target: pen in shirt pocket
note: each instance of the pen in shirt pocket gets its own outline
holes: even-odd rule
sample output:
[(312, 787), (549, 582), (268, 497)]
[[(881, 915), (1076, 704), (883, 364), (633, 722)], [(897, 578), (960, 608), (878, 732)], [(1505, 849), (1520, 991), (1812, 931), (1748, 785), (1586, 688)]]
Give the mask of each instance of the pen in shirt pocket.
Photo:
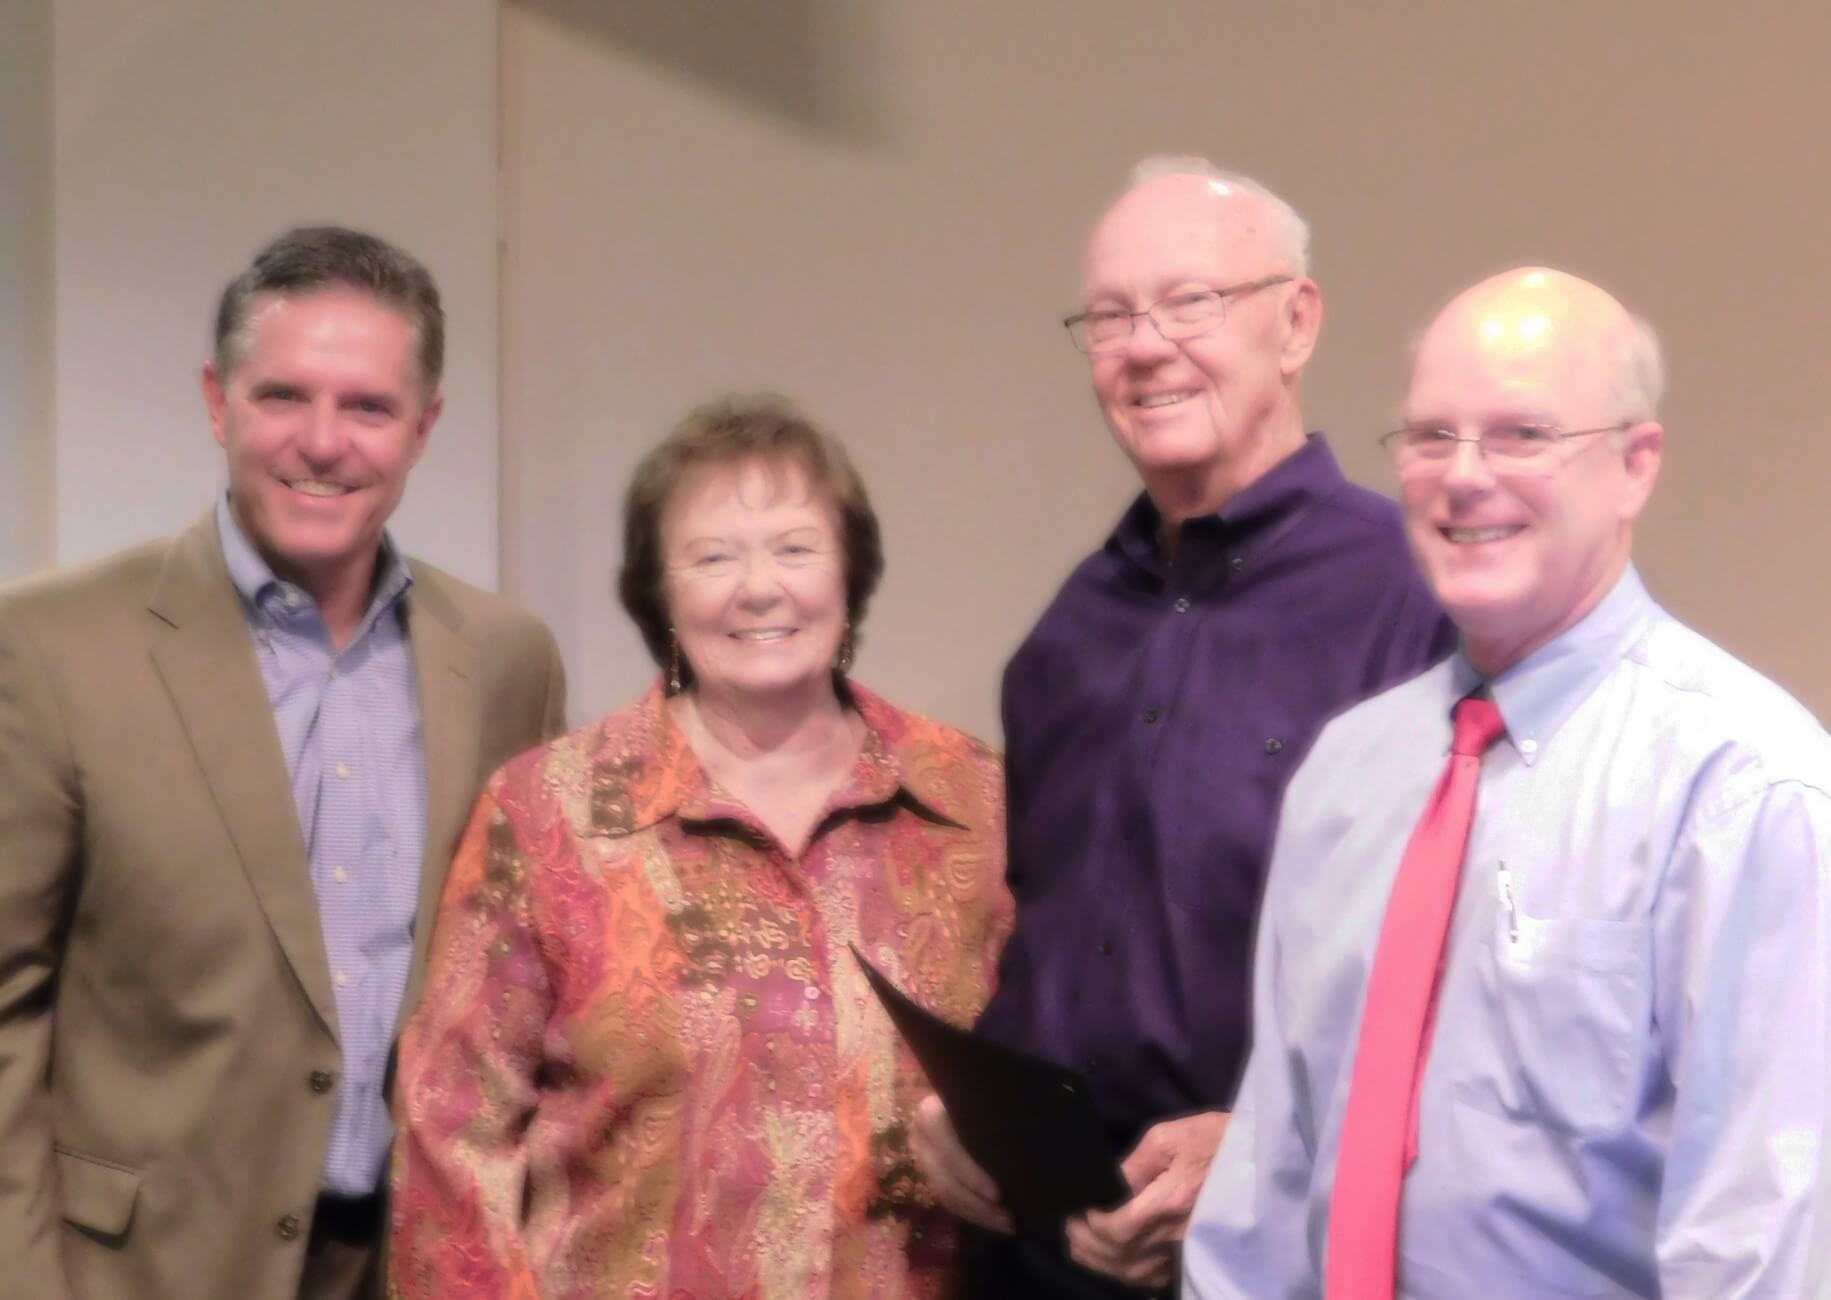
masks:
[(1519, 938), (1518, 915), (1514, 894), (1511, 875), (1504, 860), (1498, 860), (1497, 874), (1499, 897), (1506, 910), (1510, 942), (1517, 943)]

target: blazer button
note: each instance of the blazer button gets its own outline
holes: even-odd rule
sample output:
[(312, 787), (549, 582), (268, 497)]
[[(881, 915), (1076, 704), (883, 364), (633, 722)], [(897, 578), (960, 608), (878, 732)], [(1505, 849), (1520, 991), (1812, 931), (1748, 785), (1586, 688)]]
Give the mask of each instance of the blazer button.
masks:
[(318, 1070), (312, 1072), (309, 1077), (309, 1086), (314, 1093), (323, 1094), (331, 1090), (334, 1080), (332, 1075), (328, 1071)]
[(297, 1215), (285, 1214), (276, 1222), (276, 1231), (279, 1237), (288, 1241), (294, 1240), (300, 1235), (301, 1227), (301, 1222)]

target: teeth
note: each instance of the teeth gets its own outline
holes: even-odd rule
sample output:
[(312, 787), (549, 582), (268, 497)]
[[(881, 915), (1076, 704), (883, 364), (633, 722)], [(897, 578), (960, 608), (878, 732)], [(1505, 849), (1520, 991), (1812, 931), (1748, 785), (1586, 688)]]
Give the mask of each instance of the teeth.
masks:
[(733, 631), (730, 635), (736, 639), (748, 641), (772, 641), (784, 638), (791, 634), (792, 629), (769, 628)]
[(1145, 408), (1153, 408), (1162, 407), (1179, 403), (1187, 399), (1190, 394), (1184, 393), (1173, 393), (1169, 394), (1158, 394), (1145, 397), (1139, 400), (1138, 405)]
[(1518, 529), (1513, 526), (1482, 528), (1448, 528), (1444, 531), (1451, 542), (1461, 544), (1469, 544), (1500, 540), (1514, 534)]
[(329, 497), (342, 495), (353, 489), (343, 485), (315, 480), (291, 480), (288, 485), (295, 490), (308, 495), (319, 497)]

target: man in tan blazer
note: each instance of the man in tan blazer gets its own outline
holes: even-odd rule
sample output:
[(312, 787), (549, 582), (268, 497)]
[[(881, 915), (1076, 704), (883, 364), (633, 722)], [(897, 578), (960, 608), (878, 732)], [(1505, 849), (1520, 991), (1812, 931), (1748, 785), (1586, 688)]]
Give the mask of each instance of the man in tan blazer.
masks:
[(394, 1031), (411, 1005), (444, 872), (476, 792), (494, 766), (561, 729), (565, 683), (553, 638), (537, 619), (394, 550), (383, 530), (440, 411), (443, 317), (430, 275), (406, 253), (359, 232), (320, 227), (283, 235), (226, 289), (203, 385), (214, 435), (227, 451), (229, 494), (186, 532), (79, 569), (0, 588), (0, 1295), (42, 1300), (334, 1300), (378, 1294), (388, 1140), (387, 1089)]

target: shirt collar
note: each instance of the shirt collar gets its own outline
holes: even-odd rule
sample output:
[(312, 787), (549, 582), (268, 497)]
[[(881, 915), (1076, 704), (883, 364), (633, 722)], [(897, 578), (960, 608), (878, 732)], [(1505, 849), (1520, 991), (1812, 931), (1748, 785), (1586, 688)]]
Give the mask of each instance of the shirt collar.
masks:
[(1485, 684), (1506, 722), (1508, 740), (1530, 766), (1563, 724), (1642, 636), (1658, 608), (1631, 564), (1602, 600), (1572, 627), (1492, 679), (1483, 679), (1460, 647), (1451, 660), (1452, 698), (1459, 700)]
[[(301, 586), (279, 579), (234, 519), (227, 492), (217, 501), (216, 522), (224, 559), (234, 585), (247, 610), (276, 613), (276, 605), (284, 609), (315, 609), (315, 602)], [(411, 573), (388, 535), (384, 533), (377, 560), (378, 578), (359, 630), (365, 630), (382, 611), (397, 602), (412, 584)]]
[[(1322, 433), (1310, 433), (1301, 447), (1264, 473), (1214, 513), (1191, 520), (1184, 531), (1186, 537), (1214, 534), (1235, 550), (1250, 554), (1263, 548), (1317, 502), (1331, 496), (1346, 480)], [(1154, 572), (1164, 568), (1158, 543), (1163, 518), (1148, 495), (1142, 492), (1127, 510), (1108, 543), (1138, 565)]]
[[(603, 736), (593, 765), (592, 832), (612, 836), (627, 836), (675, 815), (686, 821), (744, 820), (742, 808), (720, 797), (669, 710), (658, 680), (630, 711), (628, 727)], [(849, 779), (832, 801), (833, 810), (886, 805), (905, 795), (928, 817), (956, 826), (966, 825), (957, 814), (960, 804), (947, 785), (949, 766), (932, 762), (934, 745), (925, 743), (937, 726), (891, 705), (872, 692), (849, 680), (844, 688), (866, 725), (866, 736)]]

